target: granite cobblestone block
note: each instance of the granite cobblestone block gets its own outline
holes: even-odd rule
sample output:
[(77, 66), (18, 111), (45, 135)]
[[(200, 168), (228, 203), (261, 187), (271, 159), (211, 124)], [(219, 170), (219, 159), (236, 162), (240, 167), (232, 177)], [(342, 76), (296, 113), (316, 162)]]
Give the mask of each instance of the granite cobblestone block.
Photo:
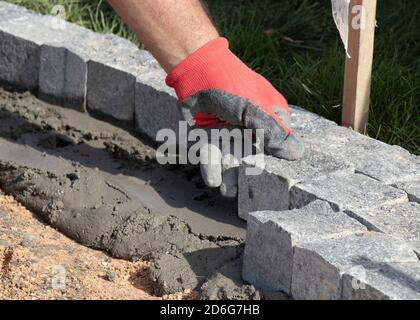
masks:
[(37, 90), (38, 86), (39, 69), (40, 49), (36, 43), (14, 36), (0, 30), (0, 84), (7, 87), (12, 87), (19, 90), (28, 90), (33, 92)]
[(87, 91), (87, 107), (88, 111), (95, 115), (111, 120), (115, 120), (133, 127), (134, 121), (135, 85), (136, 81), (135, 77), (130, 74), (94, 61), (89, 61), (88, 66)]
[(419, 282), (420, 278), (418, 258), (411, 249), (402, 241), (381, 233), (367, 232), (340, 238), (336, 238), (301, 244), (295, 247), (292, 283), (292, 294), (295, 299), (311, 300), (316, 299), (328, 300), (347, 299), (420, 299)]
[[(239, 178), (239, 207), (238, 212), (240, 217), (246, 220), (249, 212), (267, 210), (287, 210), (290, 206), (290, 190), (295, 184), (327, 175), (333, 173), (354, 173), (354, 166), (346, 161), (338, 161), (332, 157), (320, 151), (314, 150), (307, 150), (303, 158), (293, 162), (275, 158), (270, 156), (265, 156), (263, 162), (256, 161), (257, 157), (253, 156), (244, 159)], [(256, 168), (261, 169), (261, 174), (257, 175), (247, 175), (247, 168)]]
[(309, 113), (305, 113), (303, 109), (294, 107), (291, 111), (292, 126), (301, 137), (304, 143), (312, 149), (319, 150), (333, 157), (339, 161), (348, 161), (354, 165), (356, 171), (388, 184), (394, 184), (413, 180), (420, 179), (420, 164), (419, 157), (411, 154), (406, 150), (398, 146), (392, 146), (358, 133), (350, 129), (338, 126), (331, 122), (316, 115)]
[(287, 211), (264, 211), (251, 213), (249, 217), (243, 267), (243, 278), (257, 287), (269, 292), (282, 291), (290, 295), (291, 289), (294, 253), (294, 247), (301, 243), (317, 241), (324, 239), (340, 237), (367, 230), (364, 226), (342, 212), (335, 212), (327, 202), (321, 201), (316, 201), (303, 208)]
[(386, 205), (394, 205), (403, 204), (408, 202), (407, 194), (401, 190), (384, 184), (376, 180), (361, 174), (332, 174), (323, 177), (295, 185), (291, 189), (290, 198), (291, 208), (300, 208), (317, 199), (327, 201), (337, 210), (352, 212), (363, 209), (374, 209)]
[(47, 102), (69, 108), (75, 109), (82, 112), (86, 112), (87, 65), (87, 61), (65, 48), (46, 45), (41, 45), (39, 80), (39, 90), (38, 94), (39, 98)]
[(420, 255), (420, 204), (411, 202), (398, 205), (385, 206), (375, 209), (359, 209), (348, 213), (350, 215), (365, 225), (371, 230), (385, 233), (405, 241)]
[(179, 122), (184, 120), (182, 115), (178, 106), (178, 101), (173, 91), (165, 87), (164, 82), (165, 75), (153, 73), (142, 76), (142, 81), (137, 81), (136, 84), (135, 109), (135, 127), (136, 131), (150, 140), (156, 143), (156, 138), (159, 131), (163, 129), (170, 129), (178, 135), (179, 131)]
[(353, 272), (349, 272), (343, 275), (342, 282), (342, 300), (420, 300), (420, 266), (418, 262), (413, 262), (399, 263), (391, 262), (389, 263), (377, 263), (369, 266), (366, 271), (361, 268), (353, 268)]

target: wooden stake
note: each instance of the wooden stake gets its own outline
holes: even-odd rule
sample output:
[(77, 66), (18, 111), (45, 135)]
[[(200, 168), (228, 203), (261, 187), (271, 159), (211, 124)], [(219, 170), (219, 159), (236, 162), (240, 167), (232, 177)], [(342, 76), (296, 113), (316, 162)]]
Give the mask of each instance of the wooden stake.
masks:
[(347, 57), (345, 71), (342, 122), (343, 126), (350, 127), (359, 132), (366, 133), (369, 110), (373, 56), (374, 46), (374, 37), (376, 22), (376, 0), (351, 0), (349, 11), (349, 27), (348, 50), (350, 57)]

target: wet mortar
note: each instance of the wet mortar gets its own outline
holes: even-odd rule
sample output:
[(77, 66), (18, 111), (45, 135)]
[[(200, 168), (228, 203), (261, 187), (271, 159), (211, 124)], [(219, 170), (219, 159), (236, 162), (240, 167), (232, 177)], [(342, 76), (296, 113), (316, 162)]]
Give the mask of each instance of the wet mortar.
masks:
[(154, 149), (129, 132), (81, 113), (41, 102), (29, 93), (13, 93), (0, 89), (0, 188), (37, 214), (44, 221), (86, 246), (107, 251), (114, 257), (133, 260), (146, 259), (154, 262), (149, 275), (154, 284), (155, 294), (162, 295), (192, 289), (201, 291), (203, 298), (260, 299), (260, 293), (242, 281), (240, 275), (245, 232), (245, 224), (237, 218), (237, 201), (222, 198), (217, 191), (206, 188), (201, 179), (198, 168), (187, 166), (160, 166), (154, 159)]

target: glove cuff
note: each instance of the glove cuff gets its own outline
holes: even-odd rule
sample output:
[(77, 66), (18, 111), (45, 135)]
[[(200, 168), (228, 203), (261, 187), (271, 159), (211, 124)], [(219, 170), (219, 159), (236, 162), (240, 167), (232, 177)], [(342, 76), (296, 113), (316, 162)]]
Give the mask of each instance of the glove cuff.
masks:
[(197, 50), (178, 65), (169, 73), (166, 79), (166, 84), (170, 87), (174, 88), (178, 97), (181, 101), (185, 100), (191, 96), (204, 88), (211, 87), (206, 76), (206, 69), (210, 68), (214, 61), (223, 61), (232, 54), (229, 48), (229, 43), (227, 39), (222, 37), (219, 37), (209, 42)]

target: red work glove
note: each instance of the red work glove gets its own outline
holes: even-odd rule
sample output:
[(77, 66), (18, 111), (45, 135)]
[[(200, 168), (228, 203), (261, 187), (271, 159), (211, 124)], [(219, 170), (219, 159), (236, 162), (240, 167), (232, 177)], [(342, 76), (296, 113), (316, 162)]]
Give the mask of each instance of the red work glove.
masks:
[[(301, 157), (303, 150), (301, 143), (297, 141), (289, 125), (289, 113), (287, 101), (266, 79), (249, 68), (237, 57), (230, 51), (227, 39), (223, 38), (216, 38), (198, 50), (177, 66), (168, 76), (166, 81), (168, 86), (174, 88), (179, 99), (189, 105), (194, 115), (195, 125), (205, 127), (215, 127), (229, 123), (233, 125), (238, 125), (252, 129), (266, 129), (266, 147), (268, 152), (276, 156), (290, 160), (294, 160)], [(210, 110), (214, 112), (201, 112)], [(207, 105), (211, 101), (213, 105)]]
[(166, 80), (167, 85), (175, 89), (179, 99), (185, 103), (193, 118), (194, 125), (209, 128), (224, 126), (228, 124), (251, 129), (264, 129), (264, 144), (266, 152), (280, 158), (288, 160), (295, 160), (301, 157), (303, 153), (303, 146), (289, 126), (290, 116), (286, 99), (263, 77), (249, 68), (236, 56), (229, 49), (229, 44), (226, 38), (218, 38), (209, 42), (178, 65), (168, 76)]

